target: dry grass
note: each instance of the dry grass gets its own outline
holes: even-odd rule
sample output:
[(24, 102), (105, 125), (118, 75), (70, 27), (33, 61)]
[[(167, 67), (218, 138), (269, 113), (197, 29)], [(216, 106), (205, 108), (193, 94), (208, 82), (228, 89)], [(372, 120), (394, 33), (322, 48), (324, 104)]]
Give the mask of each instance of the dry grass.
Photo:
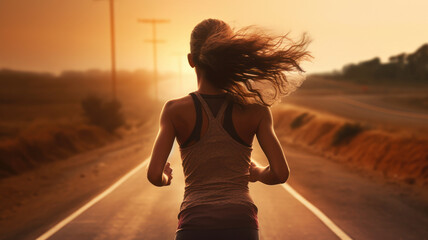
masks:
[(50, 125), (41, 127), (37, 123), (33, 126), (28, 128), (29, 132), (14, 138), (0, 141), (0, 177), (3, 177), (19, 173), (36, 167), (44, 163), (69, 157), (74, 154), (101, 146), (116, 139), (117, 137), (98, 127), (83, 124), (79, 125), (69, 124), (71, 125), (54, 126)]
[[(393, 133), (367, 126), (363, 126), (345, 119), (312, 111), (313, 110), (303, 109), (299, 107), (285, 106), (280, 105), (272, 109), (274, 116), (276, 130), (281, 137), (288, 142), (304, 147), (330, 158), (349, 163), (354, 167), (361, 168), (383, 174), (386, 178), (397, 179), (411, 184), (413, 183), (428, 184), (428, 139), (405, 132), (395, 132)], [(298, 128), (291, 127), (293, 121), (304, 113), (309, 113), (312, 117), (312, 119)], [(341, 144), (331, 144), (337, 142)]]

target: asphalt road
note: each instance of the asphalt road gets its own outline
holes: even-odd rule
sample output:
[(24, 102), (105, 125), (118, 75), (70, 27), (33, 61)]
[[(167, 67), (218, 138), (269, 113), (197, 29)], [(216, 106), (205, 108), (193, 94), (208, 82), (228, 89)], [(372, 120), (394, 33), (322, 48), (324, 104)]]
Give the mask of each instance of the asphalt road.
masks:
[[(338, 163), (284, 145), (285, 153), (290, 164), (291, 176), (288, 185), (267, 186), (260, 183), (250, 183), (250, 192), (259, 210), (260, 235), (262, 240), (280, 239), (426, 239), (428, 235), (428, 214), (425, 209), (417, 208), (404, 198), (401, 192), (396, 192), (396, 186), (391, 186)], [(56, 226), (52, 225), (39, 239), (131, 239), (162, 240), (173, 239), (177, 223), (177, 215), (183, 195), (184, 183), (178, 149), (175, 145), (170, 158), (175, 175), (171, 186), (159, 188), (151, 185), (146, 178), (144, 165), (130, 174), (111, 189), (89, 203)], [(252, 157), (263, 164), (267, 162), (259, 147), (255, 145)], [(289, 185), (308, 200), (309, 204), (290, 193)]]
[(380, 96), (354, 95), (337, 95), (331, 94), (329, 95), (301, 96), (286, 98), (284, 100), (285, 105), (289, 103), (306, 107), (319, 111), (336, 115), (366, 123), (370, 125), (379, 125), (386, 128), (405, 129), (420, 131), (418, 130), (428, 131), (428, 113), (415, 110), (401, 106), (394, 105), (393, 103), (383, 102)]

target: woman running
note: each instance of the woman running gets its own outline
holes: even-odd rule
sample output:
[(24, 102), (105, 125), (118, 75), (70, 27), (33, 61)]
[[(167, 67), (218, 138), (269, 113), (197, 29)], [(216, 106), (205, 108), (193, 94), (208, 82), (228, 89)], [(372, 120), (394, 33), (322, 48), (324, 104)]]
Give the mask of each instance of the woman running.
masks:
[[(286, 77), (284, 72), (304, 72), (300, 66), (300, 62), (311, 57), (306, 48), (310, 40), (304, 37), (298, 42), (294, 42), (286, 36), (273, 37), (249, 27), (235, 32), (225, 22), (215, 19), (207, 19), (198, 24), (192, 31), (190, 43), (191, 51), (188, 55), (189, 65), (196, 70), (198, 90), (184, 97), (167, 101), (162, 110), (160, 121), (160, 129), (154, 145), (148, 169), (148, 180), (156, 186), (167, 186), (171, 184), (172, 170), (167, 160), (175, 138), (179, 144), (185, 179), (185, 192), (178, 216), (178, 225), (175, 240), (207, 240), (211, 239), (222, 240), (252, 240), (259, 239), (258, 232), (257, 208), (249, 195), (248, 182), (260, 182), (271, 185), (285, 183), (290, 173), (285, 156), (273, 128), (272, 115), (269, 107), (282, 96), (288, 94), (297, 88)], [(251, 160), (252, 144), (255, 135), (268, 160), (269, 165), (264, 167), (258, 165)]]

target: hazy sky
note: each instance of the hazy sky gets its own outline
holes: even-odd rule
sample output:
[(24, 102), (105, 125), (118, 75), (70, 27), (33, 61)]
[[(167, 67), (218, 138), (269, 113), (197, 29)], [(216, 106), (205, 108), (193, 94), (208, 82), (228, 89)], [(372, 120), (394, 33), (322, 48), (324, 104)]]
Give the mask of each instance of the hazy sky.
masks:
[[(385, 61), (389, 56), (403, 52), (412, 52), (424, 43), (428, 42), (428, 1), (422, 0), (395, 1), (391, 0), (306, 0), (293, 1), (281, 0), (218, 0), (214, 1), (192, 0), (115, 0), (116, 11), (117, 51), (117, 64), (120, 69), (152, 68), (152, 46), (143, 40), (151, 38), (151, 25), (138, 23), (136, 18), (166, 18), (172, 21), (167, 24), (161, 24), (158, 28), (158, 37), (167, 41), (159, 45), (159, 71), (178, 71), (178, 61), (183, 60), (183, 71), (192, 71), (187, 66), (185, 56), (189, 49), (188, 45), (190, 33), (194, 26), (205, 18), (219, 18), (238, 28), (244, 26), (253, 24), (261, 26), (279, 34), (291, 31), (293, 36), (297, 37), (304, 32), (309, 33), (313, 41), (309, 48), (315, 57), (313, 63), (305, 64), (305, 69), (309, 72), (327, 71), (341, 68), (345, 63), (356, 62), (378, 56)], [(84, 69), (95, 68), (108, 69), (110, 65), (108, 0), (0, 0), (0, 68), (59, 72), (65, 69)]]

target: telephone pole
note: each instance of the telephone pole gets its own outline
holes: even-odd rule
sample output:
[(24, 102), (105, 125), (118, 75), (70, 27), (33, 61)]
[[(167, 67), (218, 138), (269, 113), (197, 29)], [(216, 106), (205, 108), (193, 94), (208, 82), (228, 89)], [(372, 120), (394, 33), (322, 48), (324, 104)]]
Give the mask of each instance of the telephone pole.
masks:
[(156, 100), (159, 100), (158, 95), (158, 79), (157, 60), (157, 44), (160, 43), (164, 42), (164, 40), (157, 39), (156, 32), (156, 24), (164, 23), (168, 23), (171, 21), (167, 19), (138, 19), (138, 22), (143, 23), (147, 23), (152, 24), (152, 32), (153, 38), (149, 40), (146, 40), (146, 42), (149, 42), (153, 44), (153, 53), (154, 71), (155, 91), (155, 96)]
[(112, 90), (113, 100), (116, 100), (117, 96), (116, 89), (116, 65), (115, 46), (115, 37), (114, 18), (114, 0), (109, 0), (110, 4), (110, 24), (111, 32), (110, 30), (111, 36), (111, 74), (112, 86)]
[(116, 91), (116, 63), (115, 44), (115, 35), (114, 16), (114, 0), (109, 0), (109, 5), (110, 21), (110, 25), (111, 55), (111, 72), (112, 92), (112, 96), (113, 100), (116, 100), (117, 96)]

